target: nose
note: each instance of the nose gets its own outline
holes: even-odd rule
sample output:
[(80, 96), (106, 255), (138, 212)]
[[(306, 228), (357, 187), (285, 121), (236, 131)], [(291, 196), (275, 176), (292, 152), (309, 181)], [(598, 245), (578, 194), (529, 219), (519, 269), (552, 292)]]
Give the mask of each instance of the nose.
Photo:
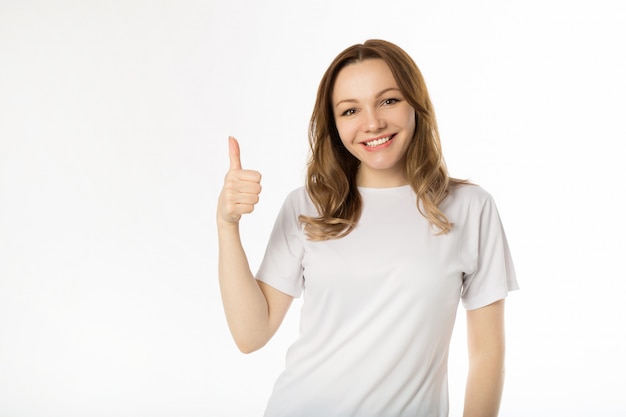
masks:
[(379, 131), (385, 127), (386, 123), (384, 119), (378, 110), (379, 109), (372, 108), (365, 111), (365, 115), (364, 126), (366, 131), (370, 131), (374, 132)]

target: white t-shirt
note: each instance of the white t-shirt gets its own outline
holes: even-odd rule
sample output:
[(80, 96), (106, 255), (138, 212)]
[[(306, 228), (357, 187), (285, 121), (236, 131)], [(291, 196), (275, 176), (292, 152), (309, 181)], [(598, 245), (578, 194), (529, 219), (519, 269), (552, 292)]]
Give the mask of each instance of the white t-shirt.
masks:
[(438, 236), (427, 220), (417, 211), (416, 196), (409, 185), (392, 188), (359, 188), (363, 201), (363, 211), (356, 228), (344, 238), (318, 242), (308, 241), (298, 220), (299, 214), (316, 215), (316, 210), (303, 187), (292, 192), (285, 201), (277, 220), (256, 278), (285, 293), (298, 298), (304, 290), (299, 337), (288, 350), (285, 369), (277, 380), (265, 413), (266, 417), (441, 417), (448, 416), (447, 364), (449, 345), (459, 301), (468, 309), (476, 309), (506, 297), (508, 291), (517, 289), (515, 274), (506, 239), (495, 204), (487, 192), (475, 185), (454, 186), (439, 207), (454, 225), (448, 234)]

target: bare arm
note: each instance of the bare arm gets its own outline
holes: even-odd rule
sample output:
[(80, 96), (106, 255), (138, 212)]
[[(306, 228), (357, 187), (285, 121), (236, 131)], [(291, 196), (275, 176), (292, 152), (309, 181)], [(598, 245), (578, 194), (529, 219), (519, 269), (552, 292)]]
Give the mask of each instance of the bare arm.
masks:
[(464, 417), (494, 417), (498, 416), (504, 381), (504, 368), (505, 346), (504, 323), (504, 300), (500, 300), (485, 307), (467, 311), (467, 325), (469, 360), (469, 370), (466, 388), (465, 399)]
[(259, 198), (261, 177), (259, 172), (241, 169), (239, 145), (234, 138), (229, 138), (230, 167), (225, 179), (223, 188), (218, 201), (217, 219), (219, 254), (219, 265), (218, 269), (221, 294), (227, 321), (232, 335), (239, 349), (246, 354), (263, 347), (275, 333), (283, 319), (292, 301), (292, 297), (254, 279), (239, 235), (239, 222), (241, 215), (252, 212)]

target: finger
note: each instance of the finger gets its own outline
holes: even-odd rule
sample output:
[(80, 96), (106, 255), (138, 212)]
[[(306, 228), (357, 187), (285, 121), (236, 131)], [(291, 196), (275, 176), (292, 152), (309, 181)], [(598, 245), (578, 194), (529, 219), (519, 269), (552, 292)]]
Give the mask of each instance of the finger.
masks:
[(229, 139), (229, 148), (230, 170), (236, 170), (242, 169), (240, 158), (240, 150), (238, 142), (232, 135)]
[(239, 217), (244, 214), (248, 214), (253, 212), (255, 207), (255, 205), (254, 204), (250, 204), (240, 203), (235, 206), (235, 217)]
[(238, 169), (240, 170), (231, 171), (227, 173), (227, 177), (233, 180), (238, 181), (248, 182), (261, 183), (261, 174), (257, 171), (250, 170), (246, 170)]
[(241, 215), (251, 213), (254, 209), (255, 206), (258, 201), (258, 195), (256, 199), (252, 198), (239, 199), (239, 201), (235, 201), (231, 202), (224, 206), (223, 214), (223, 218), (229, 222), (238, 221)]
[(248, 204), (250, 205), (243, 204), (239, 204), (238, 207), (241, 213), (244, 214), (248, 214), (253, 212), (255, 208), (255, 204)]
[(229, 188), (234, 192), (241, 194), (260, 194), (262, 187), (258, 182), (243, 181), (236, 184), (229, 185)]
[(241, 194), (237, 195), (236, 200), (233, 204), (239, 205), (243, 204), (244, 205), (256, 205), (259, 201), (259, 194)]

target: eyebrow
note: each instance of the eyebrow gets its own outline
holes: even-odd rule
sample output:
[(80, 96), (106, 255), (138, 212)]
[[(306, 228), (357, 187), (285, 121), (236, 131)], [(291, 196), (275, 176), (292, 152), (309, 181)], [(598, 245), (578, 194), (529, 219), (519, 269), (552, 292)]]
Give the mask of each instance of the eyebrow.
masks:
[[(402, 93), (400, 89), (395, 87), (389, 87), (379, 92), (376, 96), (376, 98), (378, 98), (386, 93), (390, 91), (397, 91), (401, 93)], [(335, 108), (336, 107), (343, 103), (355, 103), (359, 101), (356, 99), (343, 99), (345, 100), (341, 100), (335, 104)]]

